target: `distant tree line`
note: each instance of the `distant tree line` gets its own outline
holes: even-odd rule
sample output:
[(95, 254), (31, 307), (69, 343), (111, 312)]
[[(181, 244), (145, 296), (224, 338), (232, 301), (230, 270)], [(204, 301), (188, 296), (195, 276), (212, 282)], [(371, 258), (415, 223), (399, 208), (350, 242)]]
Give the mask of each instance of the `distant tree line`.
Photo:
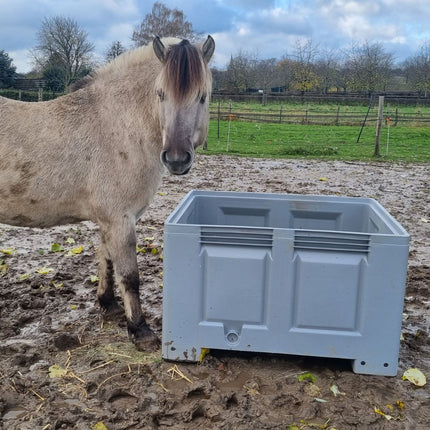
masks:
[[(272, 58), (263, 60), (243, 50), (232, 56), (225, 70), (213, 69), (214, 90), (236, 93), (243, 93), (252, 91), (275, 92), (298, 91), (304, 93), (317, 91), (323, 94), (333, 91), (371, 93), (390, 90), (407, 90), (426, 95), (430, 92), (430, 41), (426, 42), (417, 53), (399, 65), (395, 65), (393, 54), (386, 52), (380, 43), (367, 41), (361, 44), (354, 44), (345, 52), (322, 50), (312, 39), (297, 41), (293, 52), (285, 54), (281, 59)], [(88, 34), (80, 28), (75, 20), (63, 17), (51, 17), (43, 20), (37, 35), (37, 44), (31, 52), (34, 60), (34, 70), (27, 76), (45, 79), (45, 89), (54, 92), (66, 91), (70, 85), (92, 71), (97, 65), (94, 55), (94, 46), (88, 39)], [(192, 25), (181, 10), (168, 8), (162, 2), (155, 2), (151, 11), (134, 30), (131, 38), (135, 46), (147, 44), (156, 36), (172, 36), (198, 40), (201, 34), (194, 31)], [(11, 59), (5, 51), (0, 49), (0, 88), (12, 88), (17, 75)], [(118, 41), (114, 41), (105, 51), (105, 61), (110, 61), (123, 53), (127, 49)]]
[(225, 70), (213, 70), (215, 90), (236, 93), (240, 93), (260, 90), (265, 92), (298, 91), (302, 93), (318, 91), (323, 94), (333, 91), (342, 92), (357, 92), (370, 94), (376, 92), (402, 90), (414, 91), (426, 96), (430, 93), (430, 42), (425, 43), (418, 52), (399, 65), (395, 65), (393, 54), (386, 52), (380, 43), (367, 41), (362, 44), (354, 44), (347, 52), (321, 51), (310, 39), (305, 41), (297, 42), (294, 50), (290, 55), (285, 55), (279, 60), (274, 58), (261, 60), (249, 53), (242, 51), (232, 56)]

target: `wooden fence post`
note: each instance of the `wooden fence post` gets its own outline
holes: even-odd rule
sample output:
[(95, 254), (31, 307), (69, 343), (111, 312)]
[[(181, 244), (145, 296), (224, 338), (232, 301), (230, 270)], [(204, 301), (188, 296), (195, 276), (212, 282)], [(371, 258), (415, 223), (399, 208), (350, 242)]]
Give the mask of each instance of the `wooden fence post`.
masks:
[(221, 99), (219, 97), (218, 102), (218, 118), (217, 133), (217, 137), (219, 140), (220, 136), (220, 122), (221, 116), (220, 107), (220, 103)]
[(380, 137), (382, 125), (383, 115), (384, 100), (384, 96), (379, 96), (379, 100), (378, 113), (376, 129), (376, 137), (375, 144), (374, 157), (379, 157), (380, 155)]

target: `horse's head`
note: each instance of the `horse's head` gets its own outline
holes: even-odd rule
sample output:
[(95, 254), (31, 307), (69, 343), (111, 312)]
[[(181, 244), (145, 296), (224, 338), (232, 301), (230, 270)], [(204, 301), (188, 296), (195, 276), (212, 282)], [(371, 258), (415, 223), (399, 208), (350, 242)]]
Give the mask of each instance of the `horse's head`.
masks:
[(212, 84), (211, 75), (208, 63), (214, 52), (215, 44), (210, 35), (201, 48), (191, 44), (186, 40), (166, 47), (158, 37), (153, 42), (154, 52), (163, 65), (161, 73), (156, 83), (156, 93), (158, 98), (160, 123), (162, 135), (163, 147), (160, 157), (162, 162), (172, 174), (180, 175), (185, 174), (189, 171), (193, 162), (195, 148), (204, 142), (207, 136), (209, 116), (209, 110), (208, 106)]

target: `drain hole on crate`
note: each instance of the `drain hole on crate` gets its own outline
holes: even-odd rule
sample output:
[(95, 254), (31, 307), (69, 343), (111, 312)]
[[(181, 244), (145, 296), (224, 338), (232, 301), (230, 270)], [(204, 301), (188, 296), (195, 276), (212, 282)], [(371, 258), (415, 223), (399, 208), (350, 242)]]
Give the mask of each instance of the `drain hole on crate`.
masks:
[(361, 365), (364, 365), (362, 366), (366, 365), (366, 362), (365, 361), (361, 361)]
[(389, 367), (389, 364), (388, 363), (384, 363), (383, 366), (385, 367)]
[(233, 344), (237, 344), (239, 341), (239, 335), (236, 331), (232, 330), (226, 334), (226, 338), (228, 342), (228, 343)]

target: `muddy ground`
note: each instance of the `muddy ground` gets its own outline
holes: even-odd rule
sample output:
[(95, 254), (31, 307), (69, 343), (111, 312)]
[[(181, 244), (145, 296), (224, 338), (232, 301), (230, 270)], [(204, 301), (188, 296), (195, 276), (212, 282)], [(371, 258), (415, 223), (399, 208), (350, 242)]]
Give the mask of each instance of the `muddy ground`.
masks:
[[(151, 207), (138, 223), (139, 265), (144, 312), (155, 331), (161, 336), (163, 267), (162, 252), (164, 220), (190, 189), (198, 189), (362, 196), (375, 197), (411, 234), (410, 254), (398, 374), (395, 378), (353, 374), (349, 361), (293, 356), (215, 351), (208, 355), (201, 364), (177, 364), (161, 360), (160, 353), (145, 354), (136, 352), (126, 335), (125, 320), (102, 322), (95, 299), (97, 269), (94, 257), (98, 243), (97, 227), (89, 223), (44, 230), (15, 228), (0, 226), (0, 280), (0, 428), (9, 429), (247, 429), (430, 429), (430, 383), (420, 388), (402, 379), (403, 372), (410, 367), (417, 367), (430, 377), (430, 246), (430, 178), (428, 165), (246, 159), (200, 155), (190, 174), (185, 177), (165, 176)], [(317, 379), (300, 381), (299, 376), (309, 372)]]

